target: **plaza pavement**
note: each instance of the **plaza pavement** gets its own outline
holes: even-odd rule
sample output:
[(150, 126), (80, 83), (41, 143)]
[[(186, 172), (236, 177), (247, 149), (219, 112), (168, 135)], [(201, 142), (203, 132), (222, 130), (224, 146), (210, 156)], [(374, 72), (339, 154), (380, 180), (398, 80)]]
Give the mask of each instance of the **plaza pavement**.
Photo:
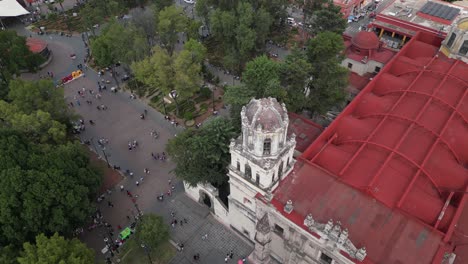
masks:
[[(128, 92), (120, 91), (116, 93), (110, 92), (110, 88), (116, 84), (109, 84), (107, 91), (102, 91), (101, 100), (97, 100), (88, 93), (89, 88), (97, 92), (97, 81), (103, 78), (113, 81), (109, 74), (99, 78), (93, 70), (89, 69), (85, 76), (63, 86), (66, 101), (75, 103), (72, 110), (85, 120), (86, 130), (79, 136), (83, 140), (94, 140), (90, 148), (103, 158), (104, 153), (96, 142), (101, 137), (109, 139), (109, 143), (105, 147), (105, 152), (111, 165), (120, 166), (122, 170), (128, 169), (135, 173), (133, 178), (125, 177), (98, 206), (104, 218), (114, 229), (114, 240), (118, 232), (117, 226), (124, 227), (130, 223), (127, 216), (132, 220), (137, 213), (135, 205), (129, 197), (118, 189), (121, 184), (134, 195), (136, 203), (143, 213), (155, 213), (163, 216), (169, 225), (171, 218), (170, 211), (176, 211), (176, 217), (188, 219), (188, 224), (171, 229), (171, 239), (177, 243), (184, 243), (184, 250), (176, 255), (171, 263), (176, 264), (191, 263), (194, 254), (199, 252), (201, 259), (196, 263), (224, 263), (224, 257), (232, 249), (234, 253), (234, 259), (249, 255), (253, 248), (251, 244), (214, 219), (209, 212), (207, 207), (189, 199), (183, 192), (183, 186), (172, 173), (175, 165), (170, 159), (165, 161), (154, 161), (150, 152), (159, 153), (163, 152), (167, 141), (183, 129), (182, 127), (175, 127), (165, 120), (163, 115), (153, 109), (140, 100), (131, 99)], [(51, 63), (45, 68), (34, 74), (28, 73), (21, 76), (26, 79), (38, 79), (40, 75), (46, 75), (47, 71), (53, 71), (57, 80), (75, 70), (77, 65), (83, 62), (84, 54), (84, 46), (80, 36), (69, 37), (53, 36), (37, 36), (47, 41), (54, 57)], [(103, 228), (97, 228), (90, 231), (85, 230), (80, 239), (96, 251), (97, 261), (105, 257), (100, 252), (105, 245), (104, 238), (109, 236)], [(156, 197), (162, 192), (167, 193), (170, 178), (175, 185), (175, 189), (170, 199), (159, 202)], [(140, 143), (137, 150), (129, 152), (127, 144), (131, 140), (136, 140)], [(159, 138), (155, 139), (149, 134), (153, 129), (159, 132)], [(149, 112), (144, 121), (138, 117), (145, 109)], [(97, 110), (97, 103), (106, 105), (108, 110)], [(86, 89), (85, 98), (81, 98), (78, 93), (83, 87)], [(19, 26), (18, 31), (28, 37), (29, 32)], [(134, 182), (144, 176), (144, 181), (138, 187)], [(202, 234), (208, 234), (208, 240), (201, 241)], [(73, 53), (78, 57), (74, 61), (68, 56)], [(150, 169), (150, 175), (144, 175), (144, 168)], [(86, 104), (85, 100), (93, 100), (93, 105)], [(75, 96), (80, 100), (81, 106), (77, 106)], [(111, 201), (115, 207), (109, 207), (106, 201)], [(91, 118), (96, 125), (88, 124)]]

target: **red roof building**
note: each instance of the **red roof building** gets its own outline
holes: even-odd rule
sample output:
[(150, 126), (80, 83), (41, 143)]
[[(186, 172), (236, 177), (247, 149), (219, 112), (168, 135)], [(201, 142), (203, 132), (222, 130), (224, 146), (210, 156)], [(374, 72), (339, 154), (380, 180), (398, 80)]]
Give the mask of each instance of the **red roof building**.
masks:
[[(460, 60), (449, 59), (439, 51), (442, 38), (419, 32), (379, 73), (309, 147), (299, 159), (292, 173), (282, 181), (274, 192), (271, 203), (283, 217), (310, 233), (304, 223), (306, 216), (310, 213), (317, 222), (325, 223), (330, 219), (338, 220), (348, 230), (350, 238), (357, 247), (367, 247), (367, 256), (362, 263), (409, 263), (443, 263), (443, 259), (453, 258), (454, 251), (457, 255), (454, 263), (468, 263), (468, 258), (462, 249), (468, 242), (468, 211), (465, 207), (468, 196), (468, 65)], [(295, 208), (289, 213), (284, 209), (290, 200)], [(362, 47), (369, 47), (364, 44), (358, 43)]]
[(371, 25), (378, 34), (380, 39), (384, 38), (386, 46), (397, 49), (401, 48), (405, 43), (419, 32), (423, 32), (431, 35), (445, 37), (450, 28), (449, 26), (458, 18), (468, 11), (466, 7), (456, 5), (448, 2), (435, 0), (431, 1), (423, 0), (394, 0), (389, 4), (377, 15), (375, 20)]
[(345, 53), (345, 58), (342, 63), (342, 67), (347, 67), (350, 71), (362, 76), (371, 73), (378, 73), (389, 60), (395, 55), (395, 51), (382, 47), (382, 44), (377, 36), (374, 32), (365, 31), (361, 31), (352, 37), (344, 35)]

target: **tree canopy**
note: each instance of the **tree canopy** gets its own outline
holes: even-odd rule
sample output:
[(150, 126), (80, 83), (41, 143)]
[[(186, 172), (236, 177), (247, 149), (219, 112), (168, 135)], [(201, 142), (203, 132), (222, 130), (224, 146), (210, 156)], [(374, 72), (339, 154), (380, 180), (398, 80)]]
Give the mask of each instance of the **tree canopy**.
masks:
[(286, 18), (286, 11), (287, 1), (282, 0), (266, 1), (248, 1), (244, 0), (228, 1), (202, 0), (197, 2), (195, 9), (197, 13), (208, 27), (214, 41), (216, 42), (217, 50), (223, 56), (222, 61), (226, 68), (240, 72), (246, 62), (260, 52), (264, 50), (265, 42), (270, 34), (273, 25), (277, 25)]
[(34, 244), (27, 242), (23, 244), (23, 251), (18, 259), (18, 264), (85, 264), (94, 263), (94, 252), (77, 239), (68, 240), (56, 233), (54, 235), (48, 238), (43, 234), (38, 235)]
[(159, 12), (158, 19), (158, 25), (157, 25), (162, 47), (166, 48), (170, 55), (173, 53), (175, 46), (179, 37), (178, 33), (186, 32), (190, 21), (181, 8), (174, 5), (166, 7)]
[[(183, 100), (193, 96), (194, 93), (199, 90), (202, 83), (202, 76), (201, 71), (206, 52), (206, 48), (200, 43), (193, 39), (191, 39), (185, 43), (183, 50), (178, 53), (171, 55), (166, 50), (159, 47), (154, 47), (152, 55), (138, 62), (133, 63), (131, 67), (135, 75), (137, 80), (149, 86), (159, 89), (164, 95), (168, 95), (173, 90), (177, 90), (177, 98)], [(178, 103), (176, 100), (177, 112), (179, 108)]]
[(146, 214), (141, 217), (140, 224), (137, 226), (135, 235), (137, 240), (141, 243), (143, 243), (153, 249), (157, 248), (161, 244), (169, 239), (169, 230), (162, 217), (152, 214)]
[(66, 127), (71, 115), (66, 106), (63, 95), (63, 90), (55, 88), (51, 80), (30, 81), (16, 80), (11, 80), (9, 87), (8, 102), (0, 99), (0, 128), (7, 128), (19, 131), (28, 136), (29, 140), (38, 143), (64, 143), (66, 136)]
[(16, 245), (33, 239), (36, 234), (41, 233), (51, 234), (55, 232), (69, 233), (82, 224), (92, 211), (91, 202), (101, 182), (100, 174), (94, 168), (89, 165), (89, 158), (82, 148), (78, 143), (70, 143), (52, 146), (44, 145), (37, 145), (31, 142), (23, 135), (16, 131), (1, 129), (0, 134), (0, 212), (0, 245), (11, 243)]
[(31, 52), (26, 44), (26, 37), (18, 36), (15, 31), (8, 30), (0, 31), (0, 99), (6, 99), (9, 89), (9, 81), (19, 74), (20, 70), (25, 69), (31, 71), (35, 71), (40, 64), (44, 61), (44, 58), (38, 54), (35, 54)]
[(169, 141), (166, 147), (168, 153), (177, 164), (175, 174), (192, 186), (196, 186), (199, 183), (210, 183), (217, 187), (226, 181), (227, 166), (230, 161), (229, 147), (230, 139), (236, 137), (236, 133), (230, 120), (224, 118), (218, 117), (206, 123), (199, 129), (187, 129)]
[(105, 27), (104, 27), (100, 36), (91, 40), (91, 48), (96, 64), (101, 67), (108, 67), (120, 61), (130, 64), (135, 61), (141, 60), (147, 55), (149, 54), (150, 47), (142, 31), (137, 30), (135, 27), (123, 25), (117, 21), (113, 20)]
[(325, 31), (333, 32), (340, 35), (345, 31), (347, 25), (347, 21), (344, 17), (340, 7), (333, 4), (333, 1), (318, 1), (317, 7), (318, 5), (320, 8), (314, 10), (308, 21), (311, 26), (310, 28), (313, 34), (315, 35), (321, 32), (327, 32)]
[(348, 71), (340, 65), (344, 48), (342, 36), (332, 32), (322, 32), (310, 41), (305, 52), (295, 48), (284, 62), (276, 62), (262, 55), (247, 63), (242, 76), (244, 81), (240, 85), (227, 87), (224, 96), (225, 103), (231, 105), (230, 112), (236, 129), (240, 128), (240, 118), (239, 114), (242, 106), (248, 103), (251, 98), (274, 97), (281, 101), (285, 102), (290, 111), (299, 112), (303, 110), (322, 114), (343, 102), (345, 98), (345, 90), (348, 80)]

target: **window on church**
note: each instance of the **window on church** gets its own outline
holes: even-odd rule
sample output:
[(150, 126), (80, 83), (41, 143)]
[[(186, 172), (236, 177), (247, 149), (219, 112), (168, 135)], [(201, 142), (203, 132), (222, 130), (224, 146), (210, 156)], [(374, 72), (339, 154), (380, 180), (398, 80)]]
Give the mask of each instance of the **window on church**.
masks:
[(283, 236), (284, 230), (282, 227), (276, 224), (275, 225), (274, 227), (274, 231), (277, 235), (282, 236)]
[(275, 173), (273, 173), (271, 180), (271, 182), (274, 182), (275, 180)]
[(245, 177), (247, 178), (251, 178), (252, 176), (252, 172), (251, 168), (247, 163), (245, 166)]
[(260, 177), (258, 173), (256, 175), (256, 179), (255, 180), (257, 185), (261, 184), (260, 183)]
[(462, 45), (459, 51), (460, 54), (467, 55), (468, 53), (468, 40), (465, 40)]
[(326, 254), (325, 253), (321, 253), (320, 260), (321, 263), (326, 264), (331, 264), (333, 260), (333, 259)]
[(240, 171), (240, 163), (241, 162), (237, 161), (237, 170)]
[(456, 34), (454, 33), (452, 33), (447, 43), (447, 45), (450, 49), (451, 48), (456, 38)]
[(271, 152), (271, 140), (272, 139), (268, 138), (264, 140), (263, 149), (263, 154), (265, 155), (269, 155)]
[(350, 69), (352, 69), (353, 64), (352, 63), (348, 63), (347, 67)]

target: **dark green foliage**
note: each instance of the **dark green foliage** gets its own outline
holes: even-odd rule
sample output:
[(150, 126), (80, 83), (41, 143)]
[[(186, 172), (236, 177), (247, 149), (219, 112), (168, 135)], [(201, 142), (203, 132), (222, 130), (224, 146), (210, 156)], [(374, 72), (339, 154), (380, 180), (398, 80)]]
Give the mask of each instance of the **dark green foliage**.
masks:
[(49, 238), (43, 234), (37, 235), (35, 244), (31, 244), (28, 242), (23, 244), (23, 251), (18, 259), (19, 264), (57, 263), (59, 264), (63, 263), (70, 264), (86, 264), (94, 262), (94, 252), (83, 243), (76, 238), (68, 240), (56, 233)]
[(0, 32), (0, 99), (6, 99), (9, 89), (8, 87), (9, 81), (19, 74), (21, 70), (35, 71), (40, 64), (44, 62), (44, 58), (38, 54), (35, 54), (31, 52), (26, 44), (26, 37), (18, 36), (15, 31), (5, 30)]
[(332, 1), (327, 1), (329, 2), (322, 3), (319, 8), (313, 11), (311, 16), (308, 22), (311, 26), (311, 32), (315, 35), (321, 32), (327, 32), (325, 31), (333, 32), (340, 35), (346, 30), (347, 22), (343, 16), (341, 12), (341, 7), (334, 5)]
[(237, 136), (230, 121), (224, 118), (218, 117), (206, 123), (199, 129), (187, 129), (169, 141), (166, 147), (169, 154), (177, 164), (175, 174), (192, 186), (202, 183), (210, 183), (217, 187), (227, 180), (226, 174), (228, 165), (230, 161), (229, 146), (230, 139)]
[(61, 232), (68, 233), (81, 225), (92, 211), (91, 201), (100, 185), (101, 179), (99, 173), (89, 165), (89, 158), (80, 145), (70, 143), (56, 146), (40, 145), (33, 144), (24, 136), (17, 132), (9, 130), (0, 130), (0, 212), (0, 245), (12, 244), (19, 245), (26, 241), (30, 241), (39, 233), (51, 234), (55, 232)]
[(165, 242), (169, 239), (169, 233), (168, 226), (164, 222), (162, 217), (152, 214), (146, 214), (141, 217), (140, 223), (137, 227), (136, 232), (136, 238), (139, 242), (144, 244), (151, 249), (156, 249), (160, 245)]

